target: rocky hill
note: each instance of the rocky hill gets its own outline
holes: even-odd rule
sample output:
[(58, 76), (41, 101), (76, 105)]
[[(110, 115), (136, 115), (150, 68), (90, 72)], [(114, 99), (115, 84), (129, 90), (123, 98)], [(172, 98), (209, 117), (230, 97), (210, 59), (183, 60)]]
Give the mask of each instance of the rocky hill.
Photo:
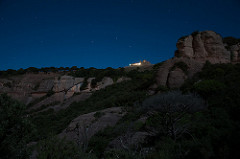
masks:
[(158, 71), (156, 80), (158, 84), (152, 87), (156, 87), (160, 85), (165, 86), (172, 88), (176, 88), (181, 86), (187, 78), (191, 78), (195, 73), (199, 72), (207, 61), (213, 64), (218, 63), (235, 63), (240, 61), (240, 43), (224, 43), (222, 37), (218, 34), (212, 31), (205, 31), (201, 32), (194, 32), (190, 35), (182, 37), (178, 40), (176, 45), (177, 49), (173, 58), (163, 62)]
[[(240, 68), (239, 61), (240, 49), (239, 44), (240, 40), (229, 37), (224, 39), (218, 34), (212, 31), (195, 32), (190, 35), (180, 38), (177, 43), (177, 50), (173, 58), (158, 64), (140, 68), (115, 69), (109, 68), (100, 70), (92, 68), (61, 71), (39, 71), (23, 73), (19, 75), (5, 74), (0, 79), (0, 94), (6, 93), (7, 95), (0, 95), (0, 139), (0, 153), (8, 157), (9, 154), (22, 155), (30, 148), (32, 159), (51, 158), (59, 159), (64, 158), (97, 158), (116, 159), (120, 158), (137, 159), (172, 158), (204, 158), (208, 159), (227, 158), (239, 158), (238, 152), (240, 133), (239, 105), (240, 101)], [(21, 104), (7, 96), (8, 95), (28, 106), (27, 109)], [(12, 145), (20, 145), (20, 147), (12, 147)]]

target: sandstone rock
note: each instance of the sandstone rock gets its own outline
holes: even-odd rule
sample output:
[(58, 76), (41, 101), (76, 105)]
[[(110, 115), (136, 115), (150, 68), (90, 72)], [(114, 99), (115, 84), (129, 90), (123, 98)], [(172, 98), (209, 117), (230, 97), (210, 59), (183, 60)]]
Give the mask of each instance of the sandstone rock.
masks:
[(44, 99), (38, 103), (29, 108), (28, 111), (40, 108), (42, 105), (50, 105), (52, 103), (59, 102), (63, 102), (65, 98), (65, 93), (63, 92), (58, 92), (60, 93), (56, 93), (49, 97)]
[(222, 37), (218, 34), (212, 31), (203, 31), (205, 32), (201, 32), (194, 34), (196, 35), (190, 35), (179, 39), (177, 43), (178, 52), (178, 56), (183, 57), (193, 58), (194, 59), (201, 62), (205, 62), (207, 60), (211, 62), (212, 63), (223, 63), (230, 62), (230, 52), (226, 50), (222, 41)]
[(43, 80), (39, 85), (39, 88), (35, 91), (40, 92), (47, 92), (53, 88), (54, 84), (54, 80), (52, 79), (45, 79), (47, 80)]
[(119, 79), (118, 77), (117, 83), (119, 83), (125, 81), (131, 80), (131, 78), (127, 77), (120, 77)]
[[(185, 79), (190, 78), (196, 73), (201, 70), (206, 61), (213, 63), (226, 63), (231, 62), (230, 55), (230, 51), (228, 51), (223, 43), (222, 38), (220, 35), (212, 31), (206, 31), (202, 32), (195, 32), (194, 34), (180, 38), (176, 45), (178, 50), (175, 53), (175, 57), (164, 62), (160, 67), (157, 74), (156, 81), (157, 86), (161, 85), (163, 86), (167, 86), (170, 88), (180, 87), (184, 83)], [(179, 68), (173, 71), (172, 68), (177, 62), (184, 62), (188, 67), (187, 74), (185, 73)], [(237, 61), (239, 54), (239, 47), (234, 46), (230, 49), (233, 53), (233, 57), (234, 61)], [(156, 85), (152, 85), (151, 89), (152, 88), (156, 88)]]
[(230, 50), (232, 54), (232, 60), (233, 62), (237, 62), (240, 61), (240, 44), (238, 44), (230, 46)]
[(184, 38), (179, 39), (176, 45), (177, 45), (178, 51), (180, 56), (181, 55), (183, 57), (193, 57), (194, 53), (193, 55), (193, 49), (192, 44), (193, 38), (190, 34), (190, 36), (188, 36)]
[(104, 77), (101, 82), (99, 82), (98, 81), (96, 90), (99, 90), (104, 88), (108, 86), (113, 84), (114, 83), (112, 79), (113, 78), (108, 77)]
[[(157, 86), (161, 85), (162, 86), (167, 86), (170, 88), (174, 88), (179, 87), (184, 83), (185, 79), (190, 78), (196, 73), (200, 71), (201, 71), (202, 68), (204, 64), (200, 61), (183, 57), (179, 57), (181, 58), (175, 58), (165, 61), (162, 66), (160, 66), (159, 70), (158, 70), (156, 78), (157, 83)], [(176, 70), (172, 70), (175, 64), (181, 62), (187, 65), (188, 67), (188, 69), (186, 73), (181, 70), (180, 68), (176, 68)], [(154, 88), (155, 87), (156, 89), (156, 85), (151, 86)]]
[(111, 107), (113, 108), (109, 108), (99, 111), (103, 115), (97, 118), (93, 115), (97, 112), (93, 112), (86, 114), (82, 115), (73, 120), (65, 130), (60, 134), (58, 135), (61, 137), (66, 137), (66, 139), (74, 141), (81, 143), (86, 141), (87, 140), (88, 140), (95, 134), (99, 131), (102, 130), (108, 126), (114, 126), (118, 121), (120, 119), (126, 114), (123, 112), (121, 107)]
[(185, 73), (179, 68), (175, 68), (177, 69), (171, 71), (169, 74), (167, 86), (168, 84), (169, 88), (177, 88), (181, 86), (184, 82), (187, 77)]
[(53, 91), (56, 92), (65, 91), (71, 88), (74, 84), (74, 78), (71, 76), (67, 76), (66, 75), (62, 76), (58, 81), (58, 79), (56, 76), (54, 83)]
[(74, 85), (81, 83), (83, 83), (84, 79), (85, 78), (75, 78), (74, 81)]

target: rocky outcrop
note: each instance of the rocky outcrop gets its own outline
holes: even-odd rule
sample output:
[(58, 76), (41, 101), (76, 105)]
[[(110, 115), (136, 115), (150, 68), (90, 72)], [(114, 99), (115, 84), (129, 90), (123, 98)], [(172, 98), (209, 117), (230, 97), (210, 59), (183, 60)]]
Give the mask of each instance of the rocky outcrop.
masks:
[[(191, 78), (193, 75), (201, 70), (206, 61), (208, 61), (211, 63), (227, 63), (234, 61), (238, 61), (239, 54), (239, 45), (231, 46), (230, 51), (226, 49), (226, 45), (223, 42), (222, 37), (218, 34), (212, 31), (204, 31), (202, 32), (195, 32), (188, 36), (185, 36), (179, 39), (176, 45), (177, 46), (177, 50), (174, 57), (164, 62), (162, 66), (159, 68), (156, 79), (157, 84), (152, 86), (152, 88), (156, 88), (160, 85), (164, 86), (168, 86), (170, 88), (177, 88), (181, 86), (187, 78)], [(233, 57), (231, 61), (231, 52)], [(181, 65), (177, 64), (181, 63)]]
[(104, 77), (101, 82), (98, 82), (97, 85), (96, 89), (99, 90), (104, 88), (108, 86), (113, 84), (114, 83), (112, 78), (108, 77)]
[(167, 85), (173, 88), (180, 87), (187, 77), (187, 76), (183, 71), (182, 69), (178, 68), (175, 69), (169, 73), (168, 78)]
[(56, 76), (54, 83), (53, 91), (56, 92), (67, 91), (71, 89), (71, 91), (76, 92), (80, 92), (80, 89), (82, 82), (83, 84), (84, 78), (75, 78), (71, 76), (63, 75), (65, 76), (61, 76), (61, 77), (59, 80)]
[[(157, 83), (156, 84), (156, 85), (152, 87), (158, 87), (159, 85), (164, 86), (166, 86), (170, 88), (177, 88), (181, 86), (187, 78), (191, 78), (194, 74), (200, 71), (201, 71), (202, 67), (203, 67), (204, 63), (197, 61), (196, 60), (183, 57), (179, 57), (181, 58), (176, 58), (170, 59), (166, 61), (162, 64), (158, 70), (156, 78)], [(181, 68), (182, 65), (184, 65), (185, 65), (185, 68)], [(177, 65), (180, 64), (181, 64), (181, 65)]]
[(117, 81), (117, 83), (123, 82), (124, 81), (128, 81), (132, 79), (128, 77), (120, 77)]
[(121, 107), (111, 107), (113, 108), (108, 108), (97, 112), (93, 112), (86, 114), (80, 116), (74, 119), (64, 131), (58, 136), (62, 137), (66, 137), (66, 139), (78, 142), (78, 144), (83, 144), (88, 141), (91, 137), (99, 131), (102, 130), (108, 126), (114, 126), (125, 114)]
[(230, 50), (232, 55), (232, 61), (235, 62), (240, 62), (240, 43), (230, 46)]
[[(66, 75), (62, 75), (57, 73), (44, 74), (43, 72), (38, 74), (28, 74), (10, 77), (8, 78), (0, 78), (0, 93), (6, 93), (16, 99), (26, 104), (26, 105), (30, 104), (31, 106), (28, 111), (38, 110), (44, 105), (55, 110), (63, 109), (72, 104), (68, 102), (81, 101), (88, 98), (94, 91), (102, 89), (110, 85), (114, 84), (113, 79), (109, 77), (105, 77), (92, 88), (91, 81), (96, 77), (87, 78), (87, 86), (83, 89), (81, 88), (83, 84), (85, 79)], [(125, 80), (129, 80), (129, 78), (123, 77), (118, 79), (118, 82), (121, 82)], [(60, 103), (61, 104), (52, 105), (56, 103)]]
[(184, 37), (180, 38), (177, 43), (177, 47), (176, 56), (179, 57), (184, 57), (196, 60), (196, 61), (203, 62), (207, 61), (207, 60), (212, 63), (225, 63), (230, 62), (230, 53), (225, 47), (223, 43), (222, 37), (218, 34), (212, 31), (206, 31), (202, 32), (196, 32), (191, 35)]

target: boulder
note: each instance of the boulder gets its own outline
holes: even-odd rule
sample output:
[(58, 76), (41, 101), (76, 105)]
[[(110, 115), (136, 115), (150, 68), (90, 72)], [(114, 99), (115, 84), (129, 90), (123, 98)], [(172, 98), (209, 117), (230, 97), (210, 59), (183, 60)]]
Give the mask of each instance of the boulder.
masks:
[(99, 82), (98, 81), (96, 90), (99, 90), (104, 88), (108, 86), (113, 84), (114, 83), (112, 79), (113, 78), (108, 77), (104, 77), (101, 82)]
[[(113, 108), (108, 108), (97, 112), (93, 112), (79, 116), (72, 121), (71, 122), (66, 129), (62, 131), (63, 132), (59, 134), (59, 137), (66, 137), (66, 139), (70, 140), (83, 144), (88, 141), (91, 137), (99, 131), (102, 130), (108, 126), (114, 126), (125, 114), (125, 112), (123, 112), (121, 107), (111, 107)], [(96, 115), (96, 113), (98, 113), (101, 115)]]
[(179, 68), (177, 68), (175, 69), (170, 72), (169, 73), (168, 79), (169, 78), (167, 82), (169, 82), (166, 84), (170, 87), (168, 88), (177, 88), (181, 86), (184, 82), (187, 77), (185, 73)]

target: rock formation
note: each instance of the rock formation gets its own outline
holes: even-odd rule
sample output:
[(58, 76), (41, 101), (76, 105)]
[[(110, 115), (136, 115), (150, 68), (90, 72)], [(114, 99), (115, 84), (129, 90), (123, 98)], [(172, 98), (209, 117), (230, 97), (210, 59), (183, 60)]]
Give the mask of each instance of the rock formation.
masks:
[(240, 43), (230, 46), (230, 50), (232, 54), (232, 62), (240, 62)]
[[(175, 88), (180, 87), (184, 83), (185, 79), (192, 77), (195, 73), (200, 71), (207, 60), (208, 61), (213, 64), (218, 63), (225, 63), (234, 62), (239, 60), (240, 49), (239, 44), (230, 47), (230, 50), (227, 50), (226, 44), (223, 43), (222, 37), (218, 34), (212, 31), (205, 31), (201, 32), (195, 32), (190, 35), (182, 37), (178, 40), (176, 45), (177, 49), (173, 58), (166, 61), (161, 66), (158, 71), (156, 80), (158, 84), (152, 87), (156, 87), (160, 85), (164, 86), (168, 86), (170, 88)], [(183, 68), (183, 65), (187, 66), (185, 68)], [(232, 59), (230, 58), (232, 53)], [(181, 65), (177, 65), (180, 63)]]
[(108, 108), (100, 111), (98, 112), (93, 112), (79, 116), (72, 121), (71, 122), (68, 127), (59, 134), (60, 137), (65, 137), (69, 140), (75, 141), (79, 144), (81, 145), (88, 141), (91, 137), (99, 131), (102, 130), (108, 126), (113, 126), (127, 113), (123, 111), (121, 107), (111, 107), (113, 108)]
[[(58, 110), (62, 108), (65, 108), (75, 101), (79, 101), (84, 100), (89, 97), (93, 91), (99, 90), (104, 88), (110, 85), (114, 84), (113, 79), (109, 77), (104, 77), (100, 82), (99, 81), (93, 89), (91, 82), (95, 77), (93, 77), (86, 79), (88, 85), (84, 88), (81, 88), (84, 82), (85, 78), (80, 78), (66, 75), (62, 75), (59, 73), (51, 73), (49, 74), (39, 73), (37, 74), (27, 74), (9, 77), (7, 78), (0, 78), (0, 93), (6, 93), (16, 99), (26, 104), (26, 105), (31, 104), (29, 111), (33, 111), (35, 109), (40, 109), (44, 105), (48, 105), (48, 108), (53, 108), (54, 110)], [(125, 80), (129, 80), (129, 78), (124, 77), (120, 77), (116, 82), (121, 82)]]
[(196, 32), (191, 35), (184, 37), (180, 38), (177, 43), (176, 45), (178, 50), (176, 52), (175, 56), (178, 57), (184, 57), (188, 58), (193, 59), (200, 62), (204, 62), (207, 60), (212, 63), (225, 63), (230, 62), (230, 53), (225, 47), (223, 43), (222, 37), (218, 34), (212, 31), (206, 31), (202, 32)]

